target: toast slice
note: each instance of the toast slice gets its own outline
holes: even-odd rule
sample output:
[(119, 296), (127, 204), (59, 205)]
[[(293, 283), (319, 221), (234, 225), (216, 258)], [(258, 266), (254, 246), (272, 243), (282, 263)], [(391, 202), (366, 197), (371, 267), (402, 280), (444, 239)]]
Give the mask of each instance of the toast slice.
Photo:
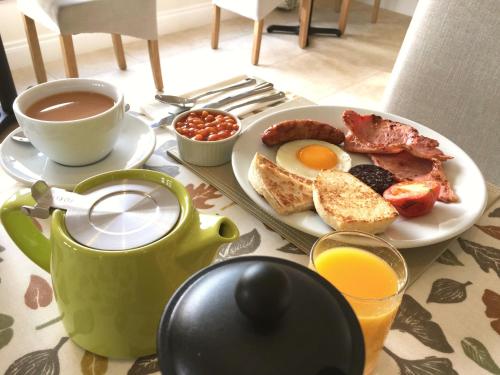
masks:
[(282, 215), (286, 215), (307, 210), (314, 208), (312, 193), (313, 180), (305, 178), (289, 172), (274, 163), (259, 153), (256, 153), (252, 161), (248, 174), (249, 181), (255, 190), (262, 195), (275, 211)]
[(397, 218), (398, 214), (394, 207), (368, 186), (349, 173), (333, 170), (325, 170), (320, 172), (314, 182), (313, 191), (313, 199), (316, 210), (320, 217), (330, 226), (337, 230), (356, 230), (371, 233), (382, 233)]

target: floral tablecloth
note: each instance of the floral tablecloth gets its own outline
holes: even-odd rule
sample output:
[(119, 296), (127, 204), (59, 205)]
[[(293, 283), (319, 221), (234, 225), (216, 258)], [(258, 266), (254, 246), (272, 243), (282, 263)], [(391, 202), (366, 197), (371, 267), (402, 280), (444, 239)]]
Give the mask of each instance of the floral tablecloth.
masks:
[[(428, 375), (433, 374), (500, 374), (500, 189), (489, 186), (490, 204), (477, 224), (451, 243), (448, 249), (428, 271), (408, 289), (381, 356), (376, 374)], [(69, 339), (61, 323), (50, 282), (50, 275), (34, 264), (17, 249), (2, 227), (0, 231), (0, 373), (56, 375), (61, 374), (121, 374), (138, 375), (157, 373), (158, 365), (155, 355), (131, 360), (114, 360), (95, 355), (78, 347)], [(217, 191), (167, 156), (165, 150), (176, 143), (167, 132), (158, 135), (161, 144), (144, 167), (162, 171), (182, 181), (191, 194), (196, 207), (202, 212), (217, 213), (231, 217), (239, 227), (241, 236), (237, 242), (220, 247), (216, 261), (242, 255), (255, 254), (284, 257), (306, 265), (307, 257), (296, 248)], [(22, 186), (0, 171), (1, 202)], [(47, 223), (40, 223), (41, 231)]]

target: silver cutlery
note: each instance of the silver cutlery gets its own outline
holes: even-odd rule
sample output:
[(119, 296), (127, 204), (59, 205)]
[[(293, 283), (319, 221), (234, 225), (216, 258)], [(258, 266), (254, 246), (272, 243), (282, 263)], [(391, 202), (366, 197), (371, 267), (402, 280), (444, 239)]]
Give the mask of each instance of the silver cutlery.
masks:
[(251, 89), (235, 95), (229, 96), (217, 101), (211, 102), (200, 107), (205, 109), (210, 108), (219, 108), (228, 104), (250, 96), (269, 91), (273, 89), (273, 84), (268, 82), (263, 82)]
[(171, 95), (155, 95), (155, 99), (163, 103), (183, 107), (192, 107), (196, 104), (198, 100), (202, 98), (213, 94), (226, 92), (249, 86), (256, 84), (256, 79), (252, 78), (247, 78), (242, 82), (238, 83), (227, 86), (221, 88), (210, 90), (190, 98), (183, 97)]
[[(255, 95), (272, 90), (274, 85), (271, 83), (264, 82), (247, 91), (234, 95), (227, 97), (215, 102), (209, 103), (199, 108), (201, 109), (212, 108), (218, 108), (231, 103), (247, 97)], [(184, 107), (184, 108), (179, 107), (165, 117), (149, 125), (152, 128), (156, 128), (164, 125), (168, 125), (172, 123), (173, 119), (178, 115), (183, 112), (189, 111), (191, 108)]]
[(131, 110), (130, 111), (130, 106), (131, 105), (127, 104), (125, 106), (125, 112), (126, 112), (131, 115), (137, 117), (141, 117), (145, 115), (143, 113)]
[(280, 91), (280, 92), (270, 95), (251, 100), (226, 108), (225, 110), (229, 112), (229, 111), (246, 106), (253, 104), (269, 102), (273, 101), (277, 101), (286, 97), (286, 95), (284, 92)]
[(30, 140), (27, 138), (21, 129), (19, 129), (19, 131), (12, 135), (11, 138), (13, 140), (18, 142), (23, 143), (31, 144)]

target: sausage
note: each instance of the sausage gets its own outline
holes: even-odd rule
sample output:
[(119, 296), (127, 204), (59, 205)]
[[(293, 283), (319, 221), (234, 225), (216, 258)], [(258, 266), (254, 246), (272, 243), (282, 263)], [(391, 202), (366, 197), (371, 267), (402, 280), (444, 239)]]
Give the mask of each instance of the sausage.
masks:
[(344, 141), (345, 136), (342, 131), (328, 124), (313, 120), (286, 120), (272, 126), (265, 130), (261, 137), (263, 143), (268, 146), (273, 146), (282, 144), (290, 141), (302, 139), (314, 139), (324, 141), (338, 145)]

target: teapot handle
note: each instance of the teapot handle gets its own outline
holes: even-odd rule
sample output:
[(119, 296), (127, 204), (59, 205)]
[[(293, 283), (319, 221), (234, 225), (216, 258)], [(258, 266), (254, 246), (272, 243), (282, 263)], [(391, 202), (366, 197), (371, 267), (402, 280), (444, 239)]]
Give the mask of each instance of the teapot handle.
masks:
[(0, 214), (0, 219), (6, 231), (14, 242), (20, 249), (23, 253), (35, 263), (46, 271), (50, 273), (50, 242), (36, 227), (32, 219), (27, 215), (21, 211), (21, 207), (25, 205), (33, 206), (36, 203), (29, 190), (22, 190), (11, 197), (3, 204)]

